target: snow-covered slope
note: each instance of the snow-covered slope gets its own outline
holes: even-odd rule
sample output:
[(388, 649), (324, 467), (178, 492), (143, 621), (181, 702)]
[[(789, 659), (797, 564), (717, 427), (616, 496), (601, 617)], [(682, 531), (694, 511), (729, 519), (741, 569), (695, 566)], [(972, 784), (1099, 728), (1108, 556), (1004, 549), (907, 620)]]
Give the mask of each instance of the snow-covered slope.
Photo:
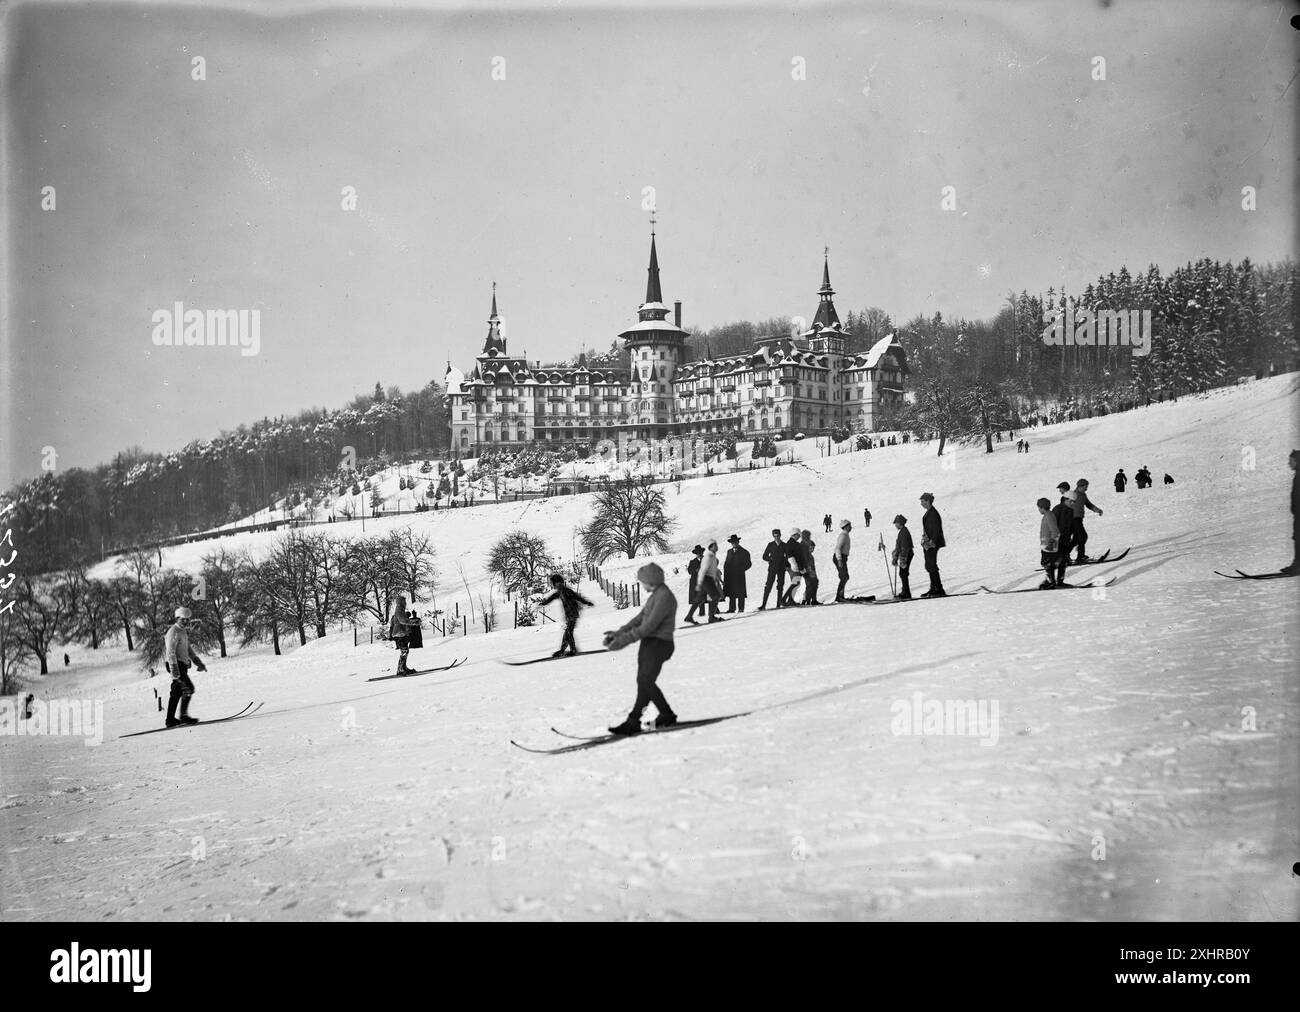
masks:
[[(1120, 580), (1104, 591), (978, 596), (887, 606), (849, 605), (758, 614), (681, 632), (660, 684), (682, 718), (748, 714), (717, 725), (546, 758), (512, 748), (563, 744), (550, 728), (591, 735), (625, 714), (634, 694), (635, 649), (522, 668), (497, 662), (549, 653), (559, 641), (555, 626), (436, 641), (414, 659), (420, 667), (467, 654), (464, 668), (411, 680), (366, 683), (393, 666), (392, 652), (336, 634), (277, 658), (262, 650), (210, 665), (193, 710), (214, 717), (264, 699), (262, 712), (235, 723), (118, 740), (159, 721), (151, 686), (120, 652), (91, 670), (86, 649), (37, 689), (45, 698), (80, 692), (104, 700), (105, 743), (91, 748), (70, 737), (0, 737), (2, 918), (1116, 918), (1295, 919), (1300, 907), (1288, 880), (1298, 812), (1296, 581), (1230, 582), (1212, 569), (1273, 570), (1291, 560), (1287, 454), (1296, 444), (1296, 377), (1287, 376), (1126, 414), (1029, 432), (1030, 454), (962, 448), (938, 460), (932, 446), (902, 446), (684, 483), (668, 500), (681, 523), (666, 565), (684, 611), (683, 566), (691, 544), (738, 533), (755, 556), (749, 608), (761, 590), (758, 556), (772, 526), (813, 529), (825, 599), (832, 572), (822, 514), (855, 520), (851, 590), (887, 592), (877, 533), (899, 511), (919, 528), (919, 493), (934, 492), (950, 546), (939, 556), (948, 590), (1018, 588), (1037, 582), (1037, 498), (1086, 475), (1105, 517), (1089, 516), (1090, 549), (1134, 547), (1125, 561), (1080, 572)], [(490, 541), (516, 526), (540, 531), (565, 555), (590, 500), (579, 496), (367, 522), (367, 533), (412, 523), (434, 534), (448, 595), (462, 563), (473, 588)], [(899, 733), (899, 711), (918, 702), (970, 700), (995, 722), (981, 735)], [(626, 619), (595, 590), (598, 608), (579, 625), (579, 646), (596, 647), (600, 630)], [(1157, 487), (1114, 495), (1109, 477), (1148, 464)], [(193, 566), (211, 543), (166, 552), (168, 565)], [(640, 560), (605, 567), (630, 579)], [(256, 549), (268, 535), (239, 538)]]

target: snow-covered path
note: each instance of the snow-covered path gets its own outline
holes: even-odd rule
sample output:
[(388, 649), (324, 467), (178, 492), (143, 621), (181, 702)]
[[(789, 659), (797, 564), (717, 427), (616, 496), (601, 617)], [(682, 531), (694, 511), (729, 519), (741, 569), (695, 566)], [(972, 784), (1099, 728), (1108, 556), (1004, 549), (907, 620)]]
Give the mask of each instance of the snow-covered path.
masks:
[[(1025, 587), (1036, 580), (1036, 498), (1085, 474), (1106, 516), (1090, 519), (1091, 549), (1134, 547), (1127, 560), (1081, 572), (1120, 581), (1104, 591), (978, 596), (887, 606), (844, 605), (748, 615), (719, 626), (683, 630), (660, 684), (683, 718), (749, 713), (717, 725), (547, 757), (515, 750), (509, 738), (540, 748), (563, 744), (548, 728), (593, 735), (624, 714), (632, 699), (636, 649), (520, 668), (498, 663), (551, 652), (559, 638), (554, 626), (446, 640), (414, 656), (421, 667), (468, 654), (464, 668), (409, 680), (366, 683), (392, 668), (392, 652), (332, 635), (277, 659), (264, 652), (212, 663), (193, 706), (200, 716), (222, 716), (257, 698), (265, 708), (241, 722), (118, 740), (159, 720), (150, 686), (124, 658), (79, 685), (105, 702), (106, 738), (97, 748), (68, 737), (0, 737), (0, 915), (4, 920), (426, 918), (1296, 919), (1300, 907), (1289, 875), (1299, 823), (1297, 581), (1230, 582), (1212, 569), (1274, 570), (1290, 560), (1287, 453), (1295, 444), (1296, 377), (1282, 377), (1176, 404), (1030, 433), (1031, 454), (960, 449), (951, 468), (913, 445), (696, 482), (668, 500), (682, 522), (675, 548), (738, 531), (757, 560), (771, 526), (813, 525), (826, 512), (859, 520), (865, 503), (877, 519), (855, 533), (852, 588), (885, 593), (875, 530), (900, 510), (919, 528), (918, 492), (934, 491), (951, 547), (940, 555), (948, 590)], [(924, 700), (972, 700), (997, 714), (996, 736), (892, 733), (896, 710)], [(427, 518), (445, 558), (480, 558), (492, 537), (519, 518), (507, 507), (484, 507)], [(561, 545), (586, 507), (582, 497), (529, 504), (531, 522)], [(1115, 496), (1109, 476), (1146, 464), (1178, 483)], [(603, 600), (578, 628), (583, 648), (624, 617)], [(830, 535), (817, 551), (827, 594)], [(59, 674), (39, 690), (58, 697)]]

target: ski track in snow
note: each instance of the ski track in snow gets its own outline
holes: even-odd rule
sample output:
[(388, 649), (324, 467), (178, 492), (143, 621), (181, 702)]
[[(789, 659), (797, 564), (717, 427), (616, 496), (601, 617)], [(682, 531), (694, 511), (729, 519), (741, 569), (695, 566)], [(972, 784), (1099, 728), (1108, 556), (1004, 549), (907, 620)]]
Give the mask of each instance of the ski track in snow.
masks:
[[(1226, 582), (1213, 569), (1273, 570), (1290, 560), (1287, 453), (1294, 444), (1295, 377), (1280, 377), (1136, 412), (1030, 431), (1031, 454), (960, 448), (950, 470), (920, 444), (818, 460), (811, 440), (795, 445), (805, 465), (684, 483), (667, 501), (682, 523), (665, 566), (683, 616), (686, 549), (739, 532), (754, 558), (749, 609), (758, 606), (766, 532), (799, 519), (814, 532), (824, 599), (833, 595), (832, 536), (814, 524), (824, 512), (854, 520), (850, 593), (889, 596), (874, 526), (902, 511), (919, 538), (919, 492), (934, 491), (950, 546), (939, 557), (947, 588), (1016, 589), (1037, 582), (1037, 497), (1086, 475), (1106, 516), (1087, 519), (1093, 552), (1134, 546), (1127, 560), (1088, 568), (1087, 579), (1119, 577), (1107, 590), (782, 611), (680, 632), (660, 685), (684, 719), (751, 712), (716, 725), (546, 757), (513, 750), (509, 738), (540, 749), (565, 742), (548, 729), (594, 735), (625, 713), (634, 693), (635, 649), (519, 668), (495, 662), (550, 653), (560, 632), (552, 626), (428, 642), (421, 667), (467, 655), (464, 669), (366, 686), (363, 679), (392, 671), (392, 651), (338, 633), (275, 657), (265, 647), (219, 660), (197, 677), (196, 715), (218, 717), (263, 700), (261, 712), (226, 724), (120, 740), (161, 720), (152, 688), (123, 650), (74, 648), (75, 666), (35, 688), (43, 699), (85, 695), (105, 701), (105, 742), (92, 748), (73, 738), (0, 736), (0, 919), (400, 919), (1296, 919), (1300, 909), (1289, 871), (1300, 821), (1297, 757), (1297, 581)], [(367, 522), (367, 535), (411, 523), (434, 534), (445, 586), (456, 592), (458, 558), (477, 593), (488, 543), (521, 513), (513, 504)], [(1000, 738), (891, 734), (893, 704), (924, 698), (998, 701)], [(528, 503), (523, 522), (563, 551), (588, 497)], [(577, 629), (580, 647), (629, 617), (587, 583), (594, 601)], [(1110, 475), (1149, 463), (1158, 485), (1114, 495)], [(174, 548), (166, 564), (191, 567), (213, 543)], [(632, 580), (640, 559), (607, 565), (612, 578)], [(1242, 470), (1242, 446), (1255, 447), (1257, 469)], [(223, 541), (260, 547), (264, 534)], [(913, 591), (926, 585), (918, 557)]]

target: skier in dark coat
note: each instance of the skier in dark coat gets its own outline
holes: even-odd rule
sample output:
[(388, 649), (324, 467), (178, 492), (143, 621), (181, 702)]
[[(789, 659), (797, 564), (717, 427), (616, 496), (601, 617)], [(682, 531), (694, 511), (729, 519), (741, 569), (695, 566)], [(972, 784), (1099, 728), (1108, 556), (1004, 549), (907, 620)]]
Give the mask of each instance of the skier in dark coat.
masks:
[(810, 531), (804, 530), (802, 534), (801, 546), (804, 560), (805, 584), (805, 592), (802, 604), (811, 605), (819, 605), (822, 603), (816, 599), (819, 585), (819, 579), (817, 575), (815, 559), (815, 543), (812, 539)]
[(769, 596), (775, 582), (777, 594), (776, 608), (781, 608), (787, 564), (786, 551), (779, 528), (771, 531), (773, 540), (765, 547), (762, 559), (768, 566), (767, 574), (762, 603), (758, 610), (766, 610)]
[(1075, 563), (1083, 563), (1089, 561), (1086, 551), (1086, 545), (1088, 538), (1088, 533), (1084, 525), (1085, 510), (1091, 510), (1101, 517), (1104, 511), (1091, 502), (1087, 493), (1089, 482), (1081, 478), (1076, 484), (1073, 503), (1074, 513), (1074, 523), (1072, 528), (1071, 539), (1073, 545), (1077, 547)]
[(702, 610), (706, 602), (704, 597), (697, 588), (698, 576), (704, 552), (703, 546), (697, 544), (692, 550), (693, 558), (687, 566), (687, 571), (689, 579), (688, 588), (688, 601), (690, 606), (684, 620), (688, 624), (697, 624), (694, 617), (698, 609)]
[(633, 709), (623, 723), (609, 729), (613, 734), (632, 735), (641, 733), (640, 720), (645, 707), (653, 702), (657, 710), (655, 726), (659, 728), (671, 726), (678, 720), (656, 682), (663, 665), (674, 653), (674, 631), (677, 601), (665, 584), (663, 570), (653, 562), (638, 569), (637, 576), (646, 592), (646, 599), (639, 614), (619, 629), (605, 633), (604, 644), (608, 649), (617, 651), (633, 642), (641, 641), (638, 655), (637, 694)]
[(832, 530), (832, 518), (830, 514), (826, 514), (823, 518), (823, 522), (824, 530), (828, 533)]
[(914, 555), (913, 541), (910, 532), (906, 526), (907, 518), (899, 513), (894, 519), (893, 523), (898, 532), (891, 560), (897, 568), (900, 582), (896, 598), (905, 600), (912, 599), (909, 582), (909, 568)]
[(1058, 526), (1059, 536), (1058, 553), (1055, 580), (1057, 584), (1064, 584), (1066, 568), (1069, 564), (1074, 525), (1074, 512), (1073, 507), (1074, 495), (1066, 481), (1057, 485), (1059, 497), (1058, 505), (1051, 510)]
[(1114, 478), (1114, 488), (1117, 493), (1123, 493), (1128, 482), (1128, 479), (1124, 472), (1123, 468), (1120, 468)]
[(869, 527), (871, 520), (871, 514), (868, 508), (864, 508), (863, 512), (864, 518), (864, 527)]
[(562, 574), (556, 573), (549, 578), (554, 592), (539, 602), (543, 606), (556, 600), (560, 600), (565, 619), (565, 625), (560, 648), (551, 656), (556, 657), (565, 656), (566, 652), (571, 656), (578, 653), (574, 636), (575, 627), (582, 607), (592, 607), (593, 603), (575, 590), (567, 585)]
[(922, 522), (922, 546), (925, 568), (930, 578), (930, 588), (920, 597), (929, 598), (946, 596), (937, 562), (937, 551), (947, 546), (943, 533), (941, 516), (933, 506), (934, 496), (927, 492), (921, 495), (920, 501), (924, 511)]
[(739, 536), (733, 534), (727, 539), (732, 546), (726, 554), (723, 565), (723, 592), (728, 600), (727, 613), (739, 612), (743, 614), (747, 595), (746, 573), (751, 567), (751, 560), (749, 552), (741, 546)]
[(405, 594), (398, 594), (389, 623), (389, 633), (399, 653), (399, 662), (396, 674), (403, 675), (411, 673), (407, 660), (410, 647), (411, 627), (419, 625), (419, 619), (408, 613)]

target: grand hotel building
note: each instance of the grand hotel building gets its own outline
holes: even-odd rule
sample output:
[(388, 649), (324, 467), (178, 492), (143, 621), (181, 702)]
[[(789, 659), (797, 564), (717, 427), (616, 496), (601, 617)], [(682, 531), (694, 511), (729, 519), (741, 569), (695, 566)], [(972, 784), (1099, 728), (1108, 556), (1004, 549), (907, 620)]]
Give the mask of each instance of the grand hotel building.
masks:
[(446, 381), (453, 452), (470, 457), (488, 448), (625, 438), (658, 439), (740, 431), (744, 436), (810, 434), (842, 426), (858, 431), (874, 431), (885, 406), (901, 404), (907, 356), (893, 334), (882, 339), (864, 353), (846, 353), (847, 336), (834, 307), (828, 262), (824, 263), (818, 306), (811, 327), (797, 336), (760, 339), (750, 353), (692, 360), (681, 324), (681, 301), (666, 306), (662, 297), (655, 239), (652, 231), (646, 298), (637, 310), (638, 320), (619, 335), (630, 353), (631, 369), (589, 368), (581, 355), (577, 365), (549, 366), (510, 355), (500, 325), (494, 288), (486, 341), (469, 376), (448, 365)]

